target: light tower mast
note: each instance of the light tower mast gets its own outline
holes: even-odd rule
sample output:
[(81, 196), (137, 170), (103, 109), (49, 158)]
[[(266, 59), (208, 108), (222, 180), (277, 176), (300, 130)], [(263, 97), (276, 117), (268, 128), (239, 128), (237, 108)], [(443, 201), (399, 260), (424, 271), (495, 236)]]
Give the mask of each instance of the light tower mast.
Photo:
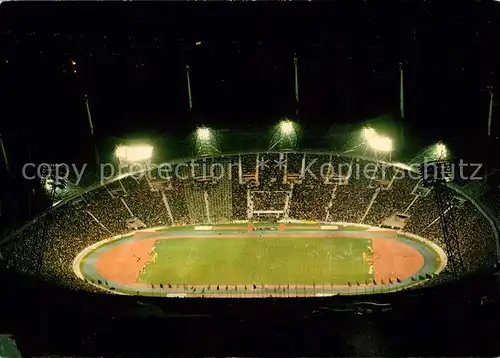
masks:
[(299, 113), (299, 94), (298, 71), (298, 58), (295, 52), (294, 57), (294, 77), (295, 93), (296, 111), (295, 113), (298, 117)]
[(423, 185), (434, 188), (435, 200), (438, 210), (445, 249), (447, 256), (450, 273), (456, 278), (462, 277), (465, 273), (465, 269), (461, 253), (459, 242), (459, 236), (455, 224), (455, 207), (451, 190), (446, 183), (453, 181), (451, 165), (446, 159), (446, 148), (442, 143), (437, 143), (437, 160), (422, 164), (420, 168)]
[(5, 149), (3, 141), (1, 134), (0, 135), (0, 149), (2, 152), (2, 156), (4, 163), (7, 175), (8, 174), (10, 173), (10, 169), (8, 160)]
[(400, 78), (400, 115), (401, 119), (404, 119), (405, 117), (404, 106), (404, 88), (403, 83), (404, 85), (403, 72), (403, 62), (400, 62), (399, 64)]
[(99, 169), (100, 162), (99, 153), (97, 147), (97, 141), (95, 136), (94, 127), (92, 119), (90, 107), (88, 94), (84, 94), (84, 99), (87, 115), (90, 133), (91, 135), (91, 140), (93, 144), (94, 155), (95, 157), (96, 165)]
[(488, 86), (489, 96), (489, 110), (488, 115), (487, 134), (490, 139), (491, 137), (491, 129), (492, 119), (493, 103), (494, 95), (492, 86)]
[(191, 111), (193, 106), (192, 99), (191, 85), (190, 76), (190, 67), (189, 65), (185, 65), (186, 78), (187, 82), (188, 100), (189, 111)]

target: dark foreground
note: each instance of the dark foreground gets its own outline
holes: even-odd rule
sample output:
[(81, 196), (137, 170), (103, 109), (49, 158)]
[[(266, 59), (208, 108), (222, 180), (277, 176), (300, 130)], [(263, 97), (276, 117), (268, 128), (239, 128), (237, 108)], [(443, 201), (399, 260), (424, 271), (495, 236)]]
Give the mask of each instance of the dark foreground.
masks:
[(12, 334), (23, 357), (46, 355), (106, 356), (239, 355), (275, 355), (414, 356), (446, 356), (499, 355), (500, 342), (496, 337), (500, 327), (500, 305), (498, 301), (480, 300), (485, 295), (495, 298), (495, 284), (491, 278), (476, 278), (469, 282), (444, 288), (370, 298), (378, 305), (354, 303), (366, 301), (366, 297), (342, 297), (325, 300), (187, 300), (139, 300), (129, 297), (74, 293), (34, 283), (26, 279), (3, 274), (2, 280), (5, 284), (2, 296), (2, 317), (0, 321), (0, 333)]

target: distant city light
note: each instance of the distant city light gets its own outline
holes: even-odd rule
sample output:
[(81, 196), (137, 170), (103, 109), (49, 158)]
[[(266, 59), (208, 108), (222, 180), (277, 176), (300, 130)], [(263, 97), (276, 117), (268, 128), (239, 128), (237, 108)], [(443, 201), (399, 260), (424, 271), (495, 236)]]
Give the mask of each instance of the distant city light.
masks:
[(118, 146), (115, 151), (115, 154), (119, 160), (127, 162), (136, 162), (151, 159), (153, 151), (153, 147), (149, 145), (133, 145), (131, 146)]
[(197, 47), (198, 46), (202, 44), (202, 43), (203, 42), (199, 41), (197, 42), (196, 43)]
[(77, 64), (76, 63), (75, 61), (71, 61), (71, 63), (73, 66)]

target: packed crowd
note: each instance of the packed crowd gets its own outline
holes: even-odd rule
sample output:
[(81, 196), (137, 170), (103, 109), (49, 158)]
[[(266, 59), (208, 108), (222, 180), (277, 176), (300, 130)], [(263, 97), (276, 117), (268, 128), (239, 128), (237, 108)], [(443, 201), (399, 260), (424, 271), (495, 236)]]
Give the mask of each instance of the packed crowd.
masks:
[[(346, 174), (330, 173), (333, 180), (326, 184), (324, 179), (304, 176), (300, 182), (287, 183), (287, 174), (294, 174), (311, 161), (315, 162), (309, 168), (314, 172), (321, 160), (329, 160), (338, 164), (342, 157), (322, 155), (274, 155), (270, 159), (279, 161), (289, 156), (290, 163), (280, 168), (257, 170), (257, 155), (244, 155), (221, 159), (226, 166), (231, 159), (234, 165), (230, 176), (223, 176), (212, 181), (199, 181), (196, 176), (185, 179), (174, 178), (158, 187), (145, 177), (139, 178), (125, 177), (118, 183), (109, 184), (83, 194), (73, 202), (69, 202), (55, 209), (47, 216), (28, 225), (14, 238), (0, 247), (7, 264), (27, 273), (34, 273), (41, 246), (45, 249), (42, 272), (53, 281), (77, 288), (95, 289), (77, 278), (72, 269), (72, 261), (82, 250), (92, 244), (109, 237), (130, 232), (124, 223), (132, 217), (138, 218), (148, 227), (205, 223), (227, 222), (259, 218), (250, 214), (255, 210), (283, 210), (282, 218), (336, 222), (362, 223), (377, 226), (387, 217), (396, 213), (409, 215), (404, 231), (427, 238), (442, 246), (439, 216), (432, 190), (426, 195), (419, 195), (426, 191), (419, 191), (419, 180), (400, 175), (400, 170), (389, 169), (383, 178), (377, 174), (371, 178), (351, 174), (347, 181), (337, 179)], [(448, 211), (445, 215), (453, 215), (459, 237), (462, 256), (467, 269), (473, 270), (491, 266), (495, 261), (495, 238), (489, 222), (470, 202), (456, 201), (453, 211)], [(351, 167), (355, 161), (351, 158), (343, 158)]]
[(290, 192), (280, 191), (275, 191), (268, 188), (263, 188), (263, 191), (253, 191), (251, 199), (253, 202), (254, 210), (271, 210), (275, 211), (284, 210), (286, 199)]
[[(133, 178), (129, 177), (121, 180), (123, 187), (127, 193), (124, 199), (128, 207), (135, 217), (137, 217), (148, 227), (164, 226), (172, 223), (163, 203), (161, 193), (154, 188), (146, 179), (140, 180), (136, 180)], [(144, 198), (148, 198), (148, 200), (143, 200)]]
[[(377, 225), (382, 220), (395, 212), (404, 214), (409, 207), (416, 196), (412, 193), (417, 183), (407, 176), (403, 176), (401, 179), (395, 180), (391, 183), (389, 189), (380, 191), (373, 205), (373, 207), (365, 218), (365, 223), (372, 225)], [(398, 175), (402, 172), (398, 170), (394, 175)]]

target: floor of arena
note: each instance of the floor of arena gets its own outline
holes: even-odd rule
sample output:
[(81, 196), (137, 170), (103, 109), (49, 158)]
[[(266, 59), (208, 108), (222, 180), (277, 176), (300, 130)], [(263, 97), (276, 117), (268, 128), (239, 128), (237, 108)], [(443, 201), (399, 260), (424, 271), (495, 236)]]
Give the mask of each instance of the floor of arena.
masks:
[(248, 230), (248, 226), (228, 226), (213, 228), (209, 231), (198, 231), (193, 227), (170, 228), (157, 231), (139, 231), (130, 236), (108, 241), (90, 249), (76, 261), (77, 275), (105, 289), (116, 293), (174, 297), (199, 296), (210, 297), (233, 296), (315, 296), (345, 294), (358, 294), (393, 291), (416, 284), (438, 270), (443, 260), (435, 250), (421, 241), (413, 240), (399, 235), (394, 231), (375, 228), (346, 227), (329, 230), (319, 230), (314, 226), (288, 225), (284, 231), (265, 227), (261, 230)]

